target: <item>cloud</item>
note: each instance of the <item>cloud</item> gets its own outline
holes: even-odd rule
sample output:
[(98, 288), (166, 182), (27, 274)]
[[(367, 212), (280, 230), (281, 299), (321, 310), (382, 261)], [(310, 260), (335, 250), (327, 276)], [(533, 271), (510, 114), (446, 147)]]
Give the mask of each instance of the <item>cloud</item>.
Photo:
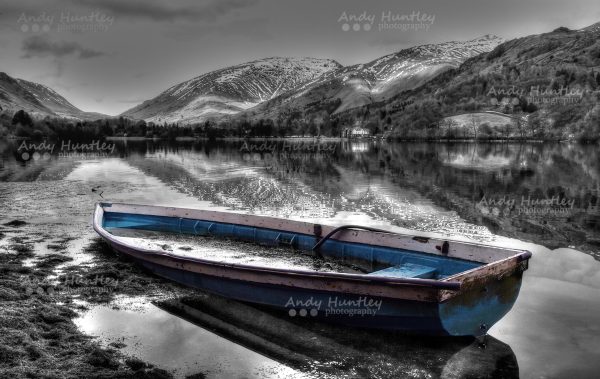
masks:
[(174, 25), (164, 34), (168, 37), (179, 41), (190, 40), (194, 41), (198, 40), (200, 36), (212, 38), (217, 35), (220, 40), (227, 36), (233, 36), (246, 39), (263, 40), (271, 39), (272, 37), (267, 28), (268, 19), (261, 17), (257, 18), (251, 18), (243, 20), (233, 20), (223, 22), (217, 25), (197, 24), (180, 24)]
[(87, 59), (105, 55), (105, 53), (103, 52), (87, 48), (80, 45), (80, 43), (63, 41), (59, 42), (53, 42), (46, 38), (41, 36), (30, 36), (23, 41), (22, 49), (24, 52), (23, 58), (42, 57), (47, 57), (49, 56), (58, 58), (70, 55), (74, 55), (81, 59)]
[(157, 21), (173, 21), (177, 20), (198, 21), (213, 21), (237, 10), (255, 5), (260, 0), (212, 0), (204, 5), (199, 5), (196, 1), (183, 5), (162, 1), (136, 0), (127, 1), (117, 0), (80, 0), (75, 3), (88, 5), (98, 10), (98, 8), (111, 13), (115, 16), (141, 18), (145, 18)]
[(600, 289), (600, 263), (592, 256), (573, 249), (565, 248), (560, 248), (552, 251), (545, 249), (541, 249), (538, 251), (533, 251), (534, 256), (530, 265), (530, 270), (525, 274), (579, 284), (598, 289)]

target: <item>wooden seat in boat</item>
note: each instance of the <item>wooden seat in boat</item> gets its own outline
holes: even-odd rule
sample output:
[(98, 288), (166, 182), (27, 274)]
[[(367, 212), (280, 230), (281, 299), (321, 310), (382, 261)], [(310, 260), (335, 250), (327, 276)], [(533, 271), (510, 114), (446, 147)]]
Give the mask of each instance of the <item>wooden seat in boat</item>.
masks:
[(367, 275), (380, 276), (392, 277), (411, 278), (417, 278), (430, 279), (435, 277), (437, 269), (432, 267), (411, 263), (405, 263), (400, 265), (391, 267), (373, 272)]

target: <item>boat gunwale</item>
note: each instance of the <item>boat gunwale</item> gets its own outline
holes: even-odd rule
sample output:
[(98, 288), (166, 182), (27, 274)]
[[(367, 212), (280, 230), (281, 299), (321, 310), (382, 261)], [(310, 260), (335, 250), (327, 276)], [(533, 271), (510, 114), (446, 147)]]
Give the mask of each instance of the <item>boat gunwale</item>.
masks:
[[(173, 254), (164, 251), (154, 250), (128, 244), (107, 231), (102, 225), (104, 214), (104, 205), (112, 206), (112, 203), (97, 203), (93, 220), (93, 226), (95, 231), (112, 244), (116, 244), (124, 248), (146, 254), (165, 257), (171, 259), (209, 266), (287, 276), (298, 276), (316, 278), (323, 280), (345, 280), (356, 282), (381, 284), (395, 287), (400, 286), (405, 286), (425, 288), (448, 291), (453, 294), (457, 294), (461, 290), (463, 278), (467, 274), (480, 271), (487, 271), (491, 268), (502, 265), (513, 260), (519, 262), (529, 259), (531, 252), (513, 249), (498, 248), (504, 250), (515, 251), (519, 253), (503, 259), (482, 265), (476, 268), (464, 271), (450, 277), (439, 280), (435, 279), (409, 278), (395, 278), (373, 275), (362, 275), (333, 272), (319, 272), (307, 270), (271, 268), (263, 266), (250, 265), (238, 263), (228, 263)], [(118, 204), (122, 206), (164, 208), (175, 209), (185, 211), (194, 211), (194, 209), (150, 206), (129, 204)], [(469, 244), (479, 246), (489, 246), (459, 241), (454, 242), (461, 244)], [(296, 222), (311, 225), (301, 221)], [(407, 237), (413, 237), (409, 235), (401, 235)], [(397, 234), (390, 231), (389, 234)], [(268, 219), (279, 220), (275, 218)]]
[[(366, 239), (367, 241), (358, 241), (364, 244), (397, 249), (400, 248), (411, 251), (486, 264), (492, 263), (510, 257), (525, 254), (531, 254), (528, 250), (503, 247), (468, 241), (455, 240), (446, 238), (422, 236), (394, 231), (372, 232), (354, 229), (339, 232), (330, 238), (341, 242), (356, 242), (356, 240)], [(192, 219), (233, 224), (243, 226), (267, 228), (284, 232), (314, 235), (314, 227), (319, 227), (323, 236), (338, 226), (318, 224), (303, 221), (231, 212), (150, 205), (100, 202), (99, 205), (117, 209), (109, 212), (171, 217), (185, 219)], [(485, 253), (490, 256), (475, 256), (467, 254), (468, 250), (475, 251), (479, 254)], [(444, 242), (449, 242), (449, 248), (447, 253), (443, 253), (441, 247)], [(200, 213), (203, 218), (199, 218), (193, 213)], [(369, 241), (369, 239), (373, 240), (373, 236), (377, 236), (377, 241)], [(236, 218), (235, 222), (227, 219)]]

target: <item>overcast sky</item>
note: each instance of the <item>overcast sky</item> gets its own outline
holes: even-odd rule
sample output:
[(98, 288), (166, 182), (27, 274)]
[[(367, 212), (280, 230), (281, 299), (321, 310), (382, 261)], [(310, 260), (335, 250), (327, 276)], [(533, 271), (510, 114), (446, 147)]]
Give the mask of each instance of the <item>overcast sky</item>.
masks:
[[(560, 26), (578, 29), (600, 21), (600, 0), (503, 0), (444, 0), (440, 1), (420, 0), (345, 1), (321, 0), (195, 0), (175, 1), (153, 0), (3, 0), (0, 4), (0, 70), (12, 76), (48, 85), (81, 109), (115, 115), (145, 100), (155, 96), (170, 86), (215, 69), (270, 56), (308, 56), (334, 59), (344, 65), (365, 62), (410, 46), (456, 40), (466, 40), (493, 33), (505, 39), (550, 31)], [(389, 22), (393, 24), (417, 25), (418, 30), (379, 29), (383, 15), (402, 15), (414, 21)], [(353, 21), (363, 13), (369, 18)]]

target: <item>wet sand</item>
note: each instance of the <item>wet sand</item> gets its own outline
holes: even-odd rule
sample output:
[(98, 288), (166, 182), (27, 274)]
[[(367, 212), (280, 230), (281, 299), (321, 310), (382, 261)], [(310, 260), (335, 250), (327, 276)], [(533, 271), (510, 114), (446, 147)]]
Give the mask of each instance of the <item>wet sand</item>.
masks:
[[(72, 259), (62, 252), (62, 243), (67, 244), (66, 239), (47, 244), (58, 252), (36, 257), (33, 246), (51, 240), (51, 236), (36, 231), (21, 220), (15, 220), (3, 226), (0, 232), (0, 300), (2, 304), (0, 311), (0, 377), (43, 377), (47, 378), (106, 377), (135, 378), (171, 378), (171, 374), (150, 364), (133, 357), (126, 357), (113, 347), (102, 348), (98, 342), (83, 334), (73, 321), (81, 311), (87, 309), (88, 305), (83, 305), (70, 295), (62, 295), (56, 286), (48, 284), (47, 278), (51, 276), (56, 268)], [(98, 298), (91, 301), (106, 301), (107, 299)], [(26, 262), (35, 258), (34, 263)]]

